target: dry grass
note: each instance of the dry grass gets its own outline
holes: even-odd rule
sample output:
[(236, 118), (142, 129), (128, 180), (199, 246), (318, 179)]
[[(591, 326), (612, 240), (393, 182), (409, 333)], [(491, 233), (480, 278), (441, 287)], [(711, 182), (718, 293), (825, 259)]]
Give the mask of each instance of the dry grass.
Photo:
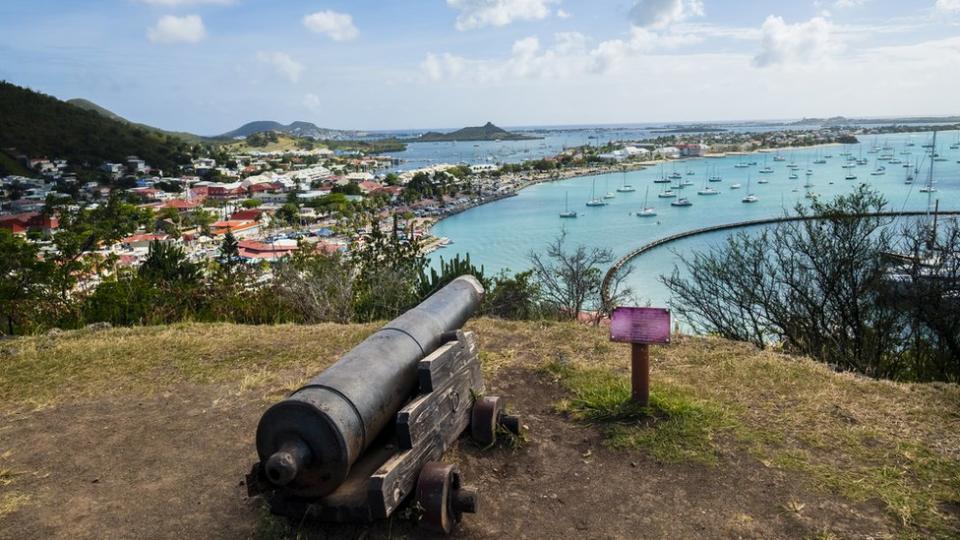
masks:
[[(900, 523), (904, 536), (954, 536), (960, 527), (960, 386), (941, 384), (900, 384), (835, 373), (815, 362), (757, 350), (748, 345), (709, 338), (687, 339), (670, 346), (652, 348), (652, 389), (659, 411), (646, 411), (679, 421), (625, 426), (622, 417), (608, 433), (611, 445), (638, 448), (660, 459), (689, 459), (722, 465), (725, 454), (748, 452), (763, 466), (794, 472), (819, 488), (857, 500), (879, 500)], [(315, 374), (377, 327), (373, 325), (262, 326), (184, 324), (172, 326), (71, 332), (11, 340), (0, 345), (0, 411), (7, 412), (104, 394), (161, 393), (183, 384), (216, 384), (231, 392), (255, 390), (276, 396)], [(604, 330), (573, 324), (512, 322), (481, 319), (468, 325), (478, 333), (485, 376), (494, 377), (505, 368), (532, 370), (560, 380), (570, 391), (570, 401), (558, 404), (582, 419), (594, 414), (636, 413), (619, 409), (624, 399), (629, 367), (629, 346), (610, 343)], [(9, 508), (25, 502), (14, 497), (3, 504)], [(582, 393), (599, 384), (601, 394)], [(562, 366), (565, 372), (548, 371), (549, 366)]]
[(101, 394), (160, 393), (185, 383), (223, 383), (240, 391), (264, 387), (271, 384), (294, 385), (321, 370), (375, 329), (375, 325), (247, 326), (224, 324), (179, 324), (170, 326), (123, 328), (101, 331), (84, 330), (23, 338), (6, 342), (7, 356), (0, 361), (0, 410), (40, 407), (65, 400), (96, 396)]
[[(616, 429), (610, 432), (611, 444), (643, 448), (659, 458), (682, 456), (685, 447), (690, 458), (703, 461), (715, 445), (728, 444), (735, 450), (746, 450), (767, 466), (800, 473), (815, 486), (857, 500), (879, 500), (902, 525), (905, 537), (955, 537), (960, 529), (960, 406), (960, 389), (957, 385), (896, 383), (837, 373), (816, 362), (758, 350), (750, 345), (709, 338), (685, 338), (681, 343), (652, 349), (652, 396), (673, 397), (676, 406), (694, 405), (693, 414), (705, 433), (666, 425), (675, 432), (663, 433)], [(584, 403), (577, 404), (578, 394), (588, 396), (588, 409), (616, 413), (617, 399), (626, 399), (629, 370), (629, 347), (609, 342), (605, 331), (577, 325), (504, 323), (484, 320), (473, 323), (494, 371), (504, 365), (521, 365), (540, 370), (558, 362), (572, 370), (565, 383), (574, 397), (559, 405), (585, 418)], [(713, 435), (732, 427), (730, 440)], [(664, 440), (681, 446), (662, 446)]]

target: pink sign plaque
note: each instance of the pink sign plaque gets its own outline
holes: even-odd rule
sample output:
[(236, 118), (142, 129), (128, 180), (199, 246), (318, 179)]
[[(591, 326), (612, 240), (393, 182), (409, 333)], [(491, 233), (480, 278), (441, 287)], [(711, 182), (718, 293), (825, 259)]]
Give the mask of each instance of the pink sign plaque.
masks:
[(613, 311), (611, 323), (611, 341), (646, 344), (670, 343), (670, 314), (669, 310), (662, 308), (632, 307), (618, 307)]

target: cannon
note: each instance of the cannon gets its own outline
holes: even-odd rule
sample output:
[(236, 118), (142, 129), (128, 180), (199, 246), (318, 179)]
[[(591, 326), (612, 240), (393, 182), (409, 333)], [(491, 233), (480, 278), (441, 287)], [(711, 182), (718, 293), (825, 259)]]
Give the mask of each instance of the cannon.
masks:
[(437, 462), (466, 429), (480, 446), (492, 445), (500, 428), (519, 434), (519, 419), (506, 413), (501, 397), (483, 395), (484, 387), (475, 335), (460, 328), (478, 308), (485, 291), (473, 276), (460, 276), (415, 307), (378, 330), (305, 385), (271, 407), (262, 415), (255, 434), (258, 458), (246, 480), (249, 495), (264, 495), (274, 513), (298, 519), (309, 517), (335, 522), (364, 521), (386, 518), (410, 495), (415, 495), (422, 512), (422, 525), (447, 534), (464, 513), (476, 512), (477, 493), (463, 485), (458, 467)]

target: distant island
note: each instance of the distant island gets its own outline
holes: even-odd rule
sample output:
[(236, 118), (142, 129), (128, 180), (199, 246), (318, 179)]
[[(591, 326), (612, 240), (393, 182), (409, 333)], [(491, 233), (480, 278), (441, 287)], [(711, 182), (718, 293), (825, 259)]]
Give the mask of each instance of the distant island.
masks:
[(488, 121), (484, 126), (467, 127), (448, 133), (432, 132), (428, 132), (421, 135), (404, 141), (405, 142), (437, 142), (460, 141), (482, 141), (505, 140), (529, 140), (542, 138), (509, 132), (496, 126)]
[(917, 124), (940, 123), (956, 123), (960, 122), (960, 116), (932, 117), (914, 117), (892, 118), (849, 118), (841, 116), (826, 118), (804, 118), (786, 125), (812, 125), (833, 126), (882, 124), (887, 125)]
[(681, 125), (652, 128), (649, 130), (654, 133), (672, 133), (676, 134), (691, 133), (707, 133), (724, 132), (729, 131), (725, 128), (709, 125), (701, 125)]

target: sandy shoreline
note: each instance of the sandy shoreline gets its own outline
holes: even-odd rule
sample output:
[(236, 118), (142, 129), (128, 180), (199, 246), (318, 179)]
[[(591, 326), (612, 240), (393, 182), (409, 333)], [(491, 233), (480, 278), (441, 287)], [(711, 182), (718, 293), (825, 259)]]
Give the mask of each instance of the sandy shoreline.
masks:
[(563, 170), (552, 173), (519, 173), (526, 176), (515, 190), (507, 194), (491, 196), (478, 203), (472, 203), (445, 213), (429, 224), (425, 224), (425, 228), (429, 231), (433, 226), (450, 217), (478, 207), (518, 195), (520, 191), (529, 187), (543, 183), (582, 177), (643, 170), (663, 164), (682, 162), (699, 159), (721, 159), (725, 157), (775, 153), (782, 151), (787, 151), (823, 147), (842, 146), (842, 143), (835, 142), (804, 146), (792, 146), (773, 148), (764, 148), (747, 151), (729, 152), (671, 159), (664, 158), (639, 162), (622, 163), (615, 165), (595, 167), (585, 167)]

